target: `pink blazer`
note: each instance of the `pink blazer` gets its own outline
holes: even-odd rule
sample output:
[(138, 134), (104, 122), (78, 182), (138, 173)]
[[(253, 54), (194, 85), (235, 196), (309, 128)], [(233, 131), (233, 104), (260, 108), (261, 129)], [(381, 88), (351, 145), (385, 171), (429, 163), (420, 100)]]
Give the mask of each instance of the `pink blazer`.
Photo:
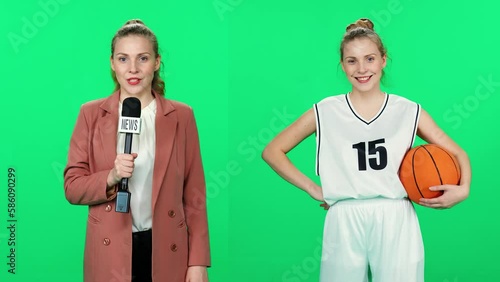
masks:
[[(197, 128), (192, 110), (188, 105), (166, 99), (159, 95), (155, 95), (157, 104), (156, 125), (156, 150), (152, 186), (152, 217), (153, 234), (152, 273), (153, 281), (168, 282), (184, 282), (187, 267), (197, 265), (210, 266), (210, 256), (207, 219), (204, 175), (200, 153)], [(64, 172), (64, 182), (65, 196), (70, 203), (89, 206), (84, 257), (84, 282), (120, 282), (131, 281), (132, 231), (131, 215), (115, 212), (115, 194), (107, 198), (106, 189), (106, 181), (109, 171), (113, 168), (116, 155), (119, 97), (119, 91), (106, 98), (89, 102), (82, 106), (71, 139), (67, 165)]]

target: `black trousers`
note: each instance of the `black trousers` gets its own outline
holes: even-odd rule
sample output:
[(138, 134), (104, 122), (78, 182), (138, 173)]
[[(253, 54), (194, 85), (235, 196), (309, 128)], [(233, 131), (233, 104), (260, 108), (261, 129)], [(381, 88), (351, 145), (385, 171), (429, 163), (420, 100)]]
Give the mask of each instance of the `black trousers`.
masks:
[(152, 282), (152, 230), (136, 232), (132, 233), (133, 242), (132, 243), (132, 282)]

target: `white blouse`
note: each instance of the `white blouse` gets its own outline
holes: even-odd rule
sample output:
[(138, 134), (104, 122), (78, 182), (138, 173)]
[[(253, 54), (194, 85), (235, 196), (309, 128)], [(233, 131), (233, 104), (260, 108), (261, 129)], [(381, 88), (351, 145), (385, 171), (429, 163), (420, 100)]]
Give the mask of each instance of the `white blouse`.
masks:
[[(134, 171), (132, 176), (129, 180), (128, 184), (131, 195), (130, 209), (132, 217), (132, 232), (142, 231), (147, 230), (152, 228), (152, 179), (154, 166), (155, 152), (155, 128), (156, 102), (154, 99), (149, 105), (141, 110), (141, 130), (140, 134), (133, 134), (132, 145), (132, 153), (137, 153), (138, 155), (134, 162)], [(117, 154), (123, 154), (125, 141), (125, 133), (117, 132)], [(120, 116), (122, 111), (122, 103), (119, 110)]]

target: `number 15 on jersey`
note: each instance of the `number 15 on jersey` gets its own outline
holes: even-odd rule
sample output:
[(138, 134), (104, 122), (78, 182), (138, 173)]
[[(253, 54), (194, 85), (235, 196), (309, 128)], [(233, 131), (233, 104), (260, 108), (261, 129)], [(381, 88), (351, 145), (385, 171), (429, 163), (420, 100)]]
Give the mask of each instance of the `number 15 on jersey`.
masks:
[[(376, 170), (380, 170), (384, 169), (387, 165), (387, 149), (383, 146), (385, 142), (385, 138), (375, 140), (366, 142), (360, 142), (352, 145), (353, 149), (357, 150), (358, 160), (358, 170), (363, 171), (367, 171), (367, 160), (368, 158), (368, 163), (371, 169)], [(367, 151), (367, 146), (368, 148), (368, 154)]]

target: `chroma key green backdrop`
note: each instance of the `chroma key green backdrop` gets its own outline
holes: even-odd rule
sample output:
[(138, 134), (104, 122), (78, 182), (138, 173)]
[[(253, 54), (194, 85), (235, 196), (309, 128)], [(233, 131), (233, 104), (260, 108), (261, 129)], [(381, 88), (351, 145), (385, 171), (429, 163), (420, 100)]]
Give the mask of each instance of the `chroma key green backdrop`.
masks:
[[(386, 0), (349, 2), (329, 1), (200, 0), (190, 1), (116, 1), (40, 0), (36, 1), (3, 1), (0, 5), (2, 66), (0, 70), (2, 109), (0, 113), (4, 128), (1, 140), (0, 177), (0, 281), (82, 281), (83, 252), (87, 207), (70, 205), (64, 198), (62, 172), (66, 162), (69, 140), (81, 104), (110, 94), (113, 87), (109, 72), (110, 41), (117, 29), (128, 19), (140, 18), (157, 33), (163, 57), (167, 96), (193, 106), (199, 128), (206, 179), (213, 267), (209, 269), (210, 282), (318, 282), (322, 232), (325, 213), (312, 198), (278, 177), (259, 157), (263, 147), (280, 131), (321, 99), (349, 91), (349, 85), (339, 65), (339, 45), (345, 26), (359, 18), (372, 18), (389, 52), (384, 89), (420, 103), (446, 132), (468, 152), (472, 162), (473, 178), (470, 199), (449, 210), (434, 210), (416, 206), (426, 247), (426, 282), (499, 282), (500, 240), (497, 175), (500, 137), (497, 117), (500, 104), (500, 68), (497, 54), (500, 40), (496, 31), (500, 4), (493, 0), (477, 1)], [(8, 171), (11, 167), (16, 169), (16, 274), (9, 274)], [(314, 180), (315, 142), (312, 136), (295, 148), (289, 155), (294, 163)]]

